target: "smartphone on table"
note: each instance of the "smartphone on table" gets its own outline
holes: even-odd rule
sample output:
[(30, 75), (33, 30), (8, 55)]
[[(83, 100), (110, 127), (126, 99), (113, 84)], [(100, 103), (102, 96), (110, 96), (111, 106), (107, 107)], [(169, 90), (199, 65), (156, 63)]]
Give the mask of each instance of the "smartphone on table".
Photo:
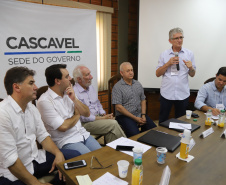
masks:
[(131, 150), (135, 147), (133, 146), (127, 146), (121, 145), (117, 145), (116, 148), (117, 151), (133, 151)]
[(64, 167), (66, 170), (71, 169), (83, 167), (87, 166), (86, 161), (84, 160), (78, 160), (80, 161), (76, 161), (65, 163), (64, 162)]

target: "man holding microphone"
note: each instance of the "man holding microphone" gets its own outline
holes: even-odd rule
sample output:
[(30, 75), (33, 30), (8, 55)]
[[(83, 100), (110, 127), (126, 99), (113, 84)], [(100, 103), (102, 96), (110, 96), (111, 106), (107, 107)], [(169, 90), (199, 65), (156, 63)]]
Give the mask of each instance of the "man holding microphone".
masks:
[(183, 34), (183, 30), (179, 28), (172, 28), (169, 33), (169, 41), (172, 46), (170, 49), (166, 50), (160, 55), (157, 68), (156, 69), (156, 76), (158, 77), (162, 76), (162, 81), (160, 89), (160, 95), (161, 93), (160, 102), (160, 110), (159, 123), (166, 121), (168, 119), (170, 111), (173, 104), (175, 107), (175, 118), (185, 115), (186, 110), (189, 100), (190, 92), (188, 80), (188, 75), (194, 78), (196, 68), (195, 63), (193, 52), (189, 50), (182, 47), (184, 35)]

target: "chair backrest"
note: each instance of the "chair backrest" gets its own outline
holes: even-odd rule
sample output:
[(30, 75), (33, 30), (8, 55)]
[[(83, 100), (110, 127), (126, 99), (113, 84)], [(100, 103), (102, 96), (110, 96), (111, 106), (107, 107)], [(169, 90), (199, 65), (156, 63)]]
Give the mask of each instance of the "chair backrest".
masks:
[(113, 112), (114, 116), (115, 114), (115, 110), (113, 105), (112, 104), (112, 89), (115, 84), (121, 79), (121, 75), (119, 73), (115, 75), (110, 78), (108, 82), (108, 112), (109, 114)]
[(217, 77), (213, 77), (208, 79), (203, 83), (205, 84), (209, 82), (211, 82), (215, 80), (216, 78)]
[(48, 86), (46, 85), (47, 86), (43, 86), (39, 88), (38, 88), (36, 96), (36, 99), (34, 100), (32, 100), (32, 104), (36, 105), (36, 100), (38, 100), (42, 94), (46, 92), (48, 90)]
[(75, 82), (73, 78), (70, 80), (70, 81), (73, 86), (75, 85)]

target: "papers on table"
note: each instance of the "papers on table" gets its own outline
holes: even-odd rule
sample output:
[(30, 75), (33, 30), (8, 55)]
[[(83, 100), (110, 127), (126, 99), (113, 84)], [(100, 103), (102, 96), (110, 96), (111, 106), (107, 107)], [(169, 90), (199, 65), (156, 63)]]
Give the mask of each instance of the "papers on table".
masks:
[(191, 124), (186, 124), (180, 123), (170, 122), (169, 127), (170, 128), (181, 129), (185, 130), (183, 129), (191, 129), (191, 127), (192, 129)]
[[(138, 147), (143, 149), (143, 153), (144, 153), (152, 147), (147, 145), (146, 145), (130, 139), (124, 137), (120, 137), (122, 138), (119, 138), (107, 144), (107, 146), (112, 147), (110, 148), (116, 149), (116, 146), (119, 145), (131, 146)], [(133, 156), (133, 152), (131, 151), (120, 151), (131, 156)]]
[(92, 182), (89, 176), (90, 175), (80, 175), (76, 176), (76, 177), (79, 184), (80, 185), (92, 185)]
[(105, 173), (105, 174), (96, 180), (94, 181), (92, 185), (128, 185), (128, 182), (127, 182), (116, 177), (110, 173), (108, 172)]

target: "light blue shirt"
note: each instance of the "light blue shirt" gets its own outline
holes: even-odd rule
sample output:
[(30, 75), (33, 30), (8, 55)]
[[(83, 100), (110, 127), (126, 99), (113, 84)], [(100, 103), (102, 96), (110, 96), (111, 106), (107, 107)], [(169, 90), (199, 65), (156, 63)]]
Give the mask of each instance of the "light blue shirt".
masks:
[(97, 115), (103, 114), (107, 114), (106, 113), (101, 104), (99, 100), (98, 101), (98, 96), (97, 92), (91, 84), (86, 91), (80, 84), (76, 83), (73, 87), (74, 90), (77, 97), (81, 102), (89, 107), (90, 112), (90, 116), (88, 117), (80, 116), (81, 123), (82, 122), (88, 122), (95, 121)]
[[(161, 95), (166, 99), (171, 100), (183, 100), (189, 97), (190, 95), (190, 91), (189, 87), (188, 76), (189, 68), (184, 64), (183, 60), (188, 61), (188, 60), (192, 62), (192, 67), (196, 70), (195, 62), (193, 52), (187, 49), (184, 48), (183, 47), (179, 53), (179, 63), (180, 69), (178, 73), (178, 75), (171, 75), (171, 68), (170, 66), (162, 76), (162, 81), (161, 85), (160, 90)], [(160, 67), (161, 67), (165, 64), (170, 60), (170, 58), (175, 56), (173, 51), (171, 47), (170, 49), (166, 50), (160, 55), (158, 63), (156, 70)]]
[(196, 96), (195, 107), (198, 109), (202, 109), (200, 108), (206, 105), (213, 108), (216, 108), (216, 104), (223, 104), (226, 108), (226, 87), (225, 85), (223, 89), (220, 93), (217, 89), (215, 85), (215, 81), (207, 83), (203, 86), (202, 87), (199, 91), (197, 97)]

